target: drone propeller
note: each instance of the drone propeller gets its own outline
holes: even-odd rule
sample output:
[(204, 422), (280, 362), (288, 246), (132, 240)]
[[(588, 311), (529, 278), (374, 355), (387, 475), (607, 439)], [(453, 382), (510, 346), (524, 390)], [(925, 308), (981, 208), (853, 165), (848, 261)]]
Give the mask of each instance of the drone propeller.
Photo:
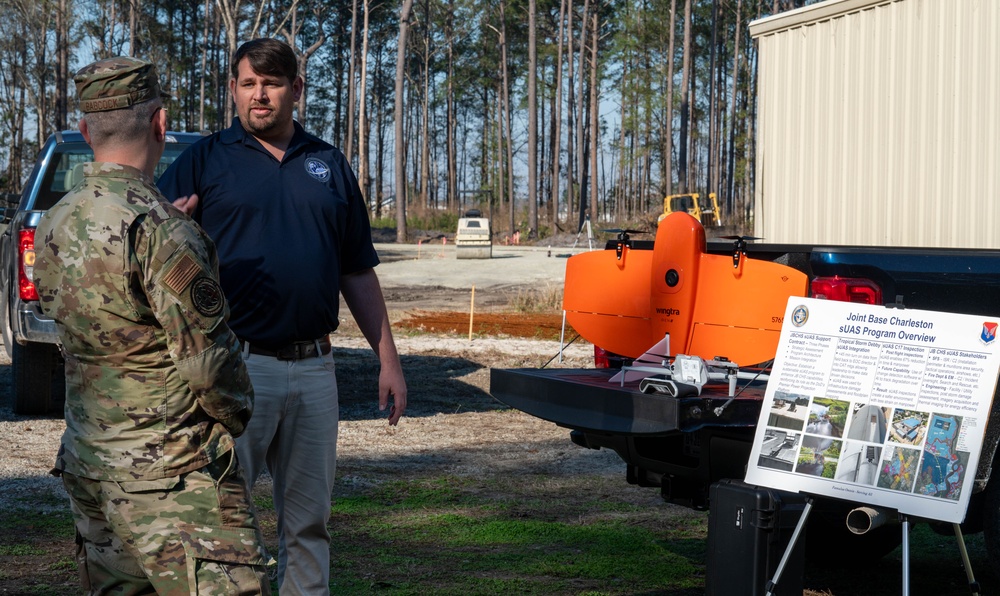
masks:
[(717, 238), (722, 239), (730, 240), (747, 241), (761, 240), (764, 239), (760, 237), (748, 236), (724, 235), (726, 236), (720, 236)]
[(607, 233), (613, 233), (617, 234), (617, 240), (616, 251), (617, 259), (621, 262), (625, 243), (629, 241), (630, 237), (630, 234), (648, 234), (649, 232), (642, 230), (611, 228), (613, 229), (603, 229), (600, 231)]
[(645, 230), (628, 229), (614, 228), (610, 228), (606, 229), (601, 229), (601, 231), (606, 233), (623, 234), (648, 234), (649, 232)]
[(742, 236), (729, 235), (718, 237), (721, 239), (734, 240), (733, 257), (733, 267), (738, 269), (741, 256), (745, 252), (748, 241), (760, 240), (762, 238), (750, 236)]

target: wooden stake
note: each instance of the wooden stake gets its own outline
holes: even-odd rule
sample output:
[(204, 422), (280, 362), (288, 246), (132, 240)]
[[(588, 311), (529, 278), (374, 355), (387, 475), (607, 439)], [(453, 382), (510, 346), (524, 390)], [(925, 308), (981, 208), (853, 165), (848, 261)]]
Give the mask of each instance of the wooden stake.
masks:
[(473, 338), (473, 330), (474, 310), (475, 286), (473, 285), (471, 289), (470, 309), (469, 328), (469, 340), (471, 341)]

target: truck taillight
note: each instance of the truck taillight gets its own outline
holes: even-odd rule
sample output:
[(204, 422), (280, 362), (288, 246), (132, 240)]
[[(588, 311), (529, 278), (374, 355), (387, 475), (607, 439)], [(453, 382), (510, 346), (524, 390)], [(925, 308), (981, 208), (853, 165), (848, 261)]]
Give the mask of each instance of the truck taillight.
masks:
[(19, 295), (22, 300), (30, 301), (39, 300), (37, 291), (33, 281), (33, 270), (35, 263), (35, 252), (34, 247), (35, 229), (31, 228), (27, 229), (23, 229), (19, 231), (18, 255), (18, 279)]
[(595, 368), (610, 368), (610, 362), (607, 351), (600, 347), (595, 345), (594, 348), (594, 356)]
[(631, 364), (631, 359), (609, 351), (595, 345), (594, 348), (594, 356), (595, 368), (616, 369), (620, 369), (627, 364)]
[(848, 278), (836, 276), (832, 277), (817, 277), (811, 283), (811, 295), (815, 298), (823, 298), (831, 300), (876, 305), (882, 305), (882, 292), (880, 287), (870, 280), (862, 278)]

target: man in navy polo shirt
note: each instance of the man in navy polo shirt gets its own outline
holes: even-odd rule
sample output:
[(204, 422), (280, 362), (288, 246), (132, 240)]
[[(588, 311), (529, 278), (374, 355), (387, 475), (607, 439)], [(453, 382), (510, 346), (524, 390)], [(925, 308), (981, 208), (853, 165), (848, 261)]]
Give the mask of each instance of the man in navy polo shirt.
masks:
[(373, 268), (379, 262), (372, 243), (366, 205), (348, 161), (338, 149), (304, 131), (291, 114), (304, 86), (291, 47), (275, 39), (257, 39), (244, 43), (233, 56), (230, 86), (238, 114), (229, 128), (200, 140), (177, 159), (158, 181), (162, 191), (198, 221), (217, 245), (221, 283), (231, 309), (230, 326), (243, 343), (244, 356), (256, 395), (255, 412), (236, 448), (250, 486), (266, 465), (273, 479), (273, 496), (278, 518), (279, 555), (278, 588), (283, 595), (329, 593), (329, 517), (335, 469), (338, 414), (337, 387), (328, 335), (338, 327), (339, 293), (344, 299), (381, 363), (377, 401), (381, 410), (390, 405), (388, 423), (395, 426), (405, 410), (407, 391), (378, 279)]

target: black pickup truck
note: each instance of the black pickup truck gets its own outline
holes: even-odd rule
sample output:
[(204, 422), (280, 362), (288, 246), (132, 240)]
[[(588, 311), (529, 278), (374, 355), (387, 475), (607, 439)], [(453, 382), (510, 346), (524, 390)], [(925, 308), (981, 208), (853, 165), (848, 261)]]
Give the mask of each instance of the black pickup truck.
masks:
[[(8, 199), (2, 222), (6, 226), (0, 238), (0, 330), (6, 352), (12, 360), (13, 384), (13, 412), (27, 415), (42, 414), (60, 409), (64, 395), (64, 373), (54, 321), (41, 314), (32, 278), (34, 259), (34, 231), (42, 214), (66, 194), (82, 177), (82, 164), (93, 160), (93, 152), (78, 131), (61, 131), (50, 136), (41, 149), (20, 194)], [(179, 154), (202, 135), (194, 133), (169, 132), (165, 150), (154, 174), (158, 177)]]
[[(709, 486), (720, 479), (744, 477), (764, 394), (764, 383), (750, 383), (731, 403), (726, 394), (671, 398), (660, 393), (642, 393), (636, 383), (607, 383), (615, 370), (607, 367), (607, 358), (599, 358), (595, 369), (492, 369), (491, 392), (501, 402), (569, 429), (571, 441), (590, 449), (612, 449), (625, 461), (627, 482), (641, 486), (657, 487), (665, 500), (701, 509), (709, 508)], [(747, 257), (778, 262), (804, 272), (810, 279), (813, 296), (818, 293), (827, 298), (919, 309), (989, 316), (1000, 314), (1000, 250), (937, 249), (750, 244), (745, 247)], [(963, 528), (965, 532), (984, 531), (991, 558), (1000, 570), (1000, 474), (991, 474), (997, 460), (1000, 437), (1000, 402), (994, 401), (975, 482), (974, 492)], [(844, 520), (851, 505), (831, 499), (817, 499), (806, 535), (822, 536), (823, 549), (881, 557), (900, 543), (900, 529), (886, 526), (859, 536), (848, 531)], [(733, 243), (711, 241), (706, 249), (713, 254), (731, 254)], [(652, 249), (651, 242), (630, 240), (632, 250)], [(937, 524), (936, 529), (950, 534), (952, 528)], [(616, 242), (609, 242), (606, 250), (616, 250)], [(711, 415), (722, 405), (721, 415)]]

